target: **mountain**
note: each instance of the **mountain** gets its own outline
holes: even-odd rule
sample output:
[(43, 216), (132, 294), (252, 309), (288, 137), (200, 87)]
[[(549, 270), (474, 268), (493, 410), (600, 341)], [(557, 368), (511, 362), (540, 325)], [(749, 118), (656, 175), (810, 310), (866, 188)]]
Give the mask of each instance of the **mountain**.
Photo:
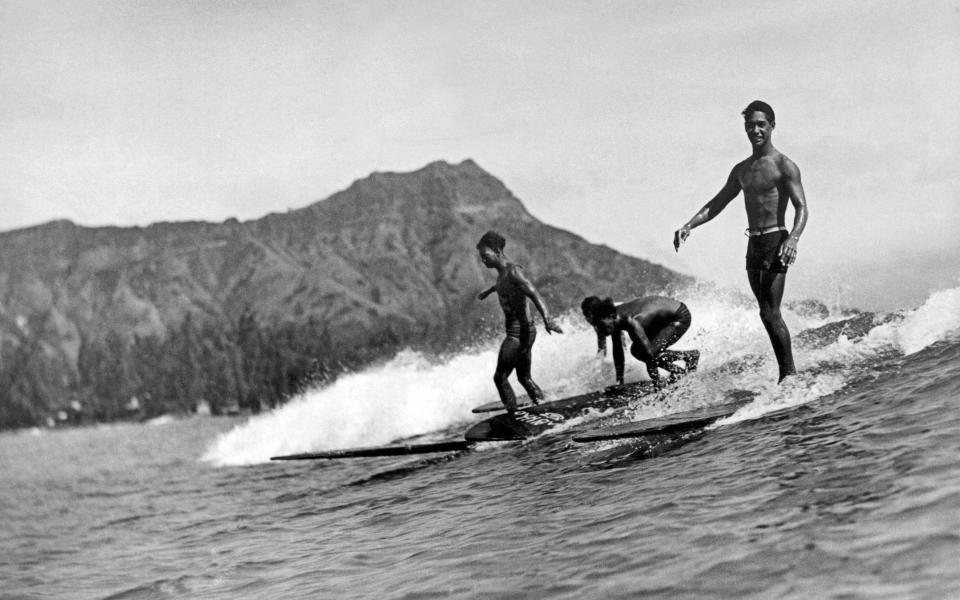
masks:
[(690, 282), (690, 278), (643, 260), (623, 255), (536, 220), (502, 182), (469, 159), (457, 165), (437, 161), (411, 173), (374, 173), (326, 199), (297, 210), (249, 221), (156, 223), (147, 227), (82, 227), (64, 220), (0, 234), (0, 348), (12, 349), (33, 342), (50, 362), (53, 378), (66, 386), (77, 376), (85, 347), (93, 343), (123, 345), (138, 337), (165, 338), (186, 320), (214, 328), (237, 322), (242, 314), (252, 312), (265, 327), (311, 323), (330, 349), (363, 347), (373, 341), (451, 343), (496, 331), (502, 322), (495, 299), (479, 302), (475, 294), (493, 283), (495, 275), (478, 261), (474, 243), (487, 229), (496, 229), (507, 237), (506, 255), (523, 265), (554, 314), (577, 309), (583, 296), (594, 294), (623, 298)]

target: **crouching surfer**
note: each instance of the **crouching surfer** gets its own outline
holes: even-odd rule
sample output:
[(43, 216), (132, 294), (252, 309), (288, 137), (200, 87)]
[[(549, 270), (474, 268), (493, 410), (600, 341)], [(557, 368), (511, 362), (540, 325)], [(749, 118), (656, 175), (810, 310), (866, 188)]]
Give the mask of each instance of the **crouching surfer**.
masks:
[(543, 319), (545, 328), (549, 332), (563, 333), (561, 329), (548, 314), (547, 308), (537, 290), (525, 275), (521, 266), (508, 260), (503, 251), (506, 243), (505, 238), (495, 231), (487, 231), (476, 245), (480, 259), (487, 268), (496, 269), (498, 273), (496, 284), (479, 295), (479, 299), (483, 300), (491, 293), (496, 292), (505, 318), (506, 336), (501, 345), (494, 377), (494, 382), (502, 402), (509, 413), (515, 412), (517, 405), (515, 394), (508, 380), (509, 375), (516, 369), (518, 381), (526, 391), (532, 403), (537, 405), (545, 395), (531, 377), (532, 349), (536, 336), (536, 330), (528, 309), (528, 298), (533, 302)]
[[(642, 297), (616, 306), (611, 298), (602, 299), (592, 296), (585, 299), (581, 306), (584, 315), (598, 333), (598, 344), (609, 334), (613, 340), (613, 355), (617, 384), (623, 384), (624, 360), (622, 333), (626, 333), (631, 340), (630, 353), (646, 365), (651, 380), (658, 386), (662, 383), (659, 372), (660, 367), (669, 372), (672, 382), (685, 373), (696, 370), (700, 355), (699, 350), (677, 351), (667, 349), (680, 339), (690, 327), (692, 317), (686, 305), (676, 300), (660, 296)], [(679, 365), (678, 361), (683, 361), (683, 366)]]

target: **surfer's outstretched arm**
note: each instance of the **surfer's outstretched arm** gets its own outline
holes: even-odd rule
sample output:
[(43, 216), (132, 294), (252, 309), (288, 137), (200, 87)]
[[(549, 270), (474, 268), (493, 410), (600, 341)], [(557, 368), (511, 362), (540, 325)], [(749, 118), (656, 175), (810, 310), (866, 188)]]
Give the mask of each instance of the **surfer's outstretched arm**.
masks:
[(532, 301), (539, 312), (544, 322), (545, 329), (549, 332), (564, 333), (561, 329), (549, 315), (547, 308), (540, 295), (531, 282), (526, 277), (519, 267), (515, 267), (511, 271), (512, 280), (519, 290)]
[(492, 286), (488, 289), (483, 291), (478, 295), (478, 299), (483, 300), (487, 297), (492, 293), (496, 291), (496, 285), (495, 285), (493, 286)]
[(675, 232), (673, 244), (677, 252), (680, 246), (689, 236), (691, 230), (713, 219), (740, 193), (741, 187), (736, 174), (738, 165), (732, 169), (725, 184), (721, 190), (694, 215), (691, 219)]

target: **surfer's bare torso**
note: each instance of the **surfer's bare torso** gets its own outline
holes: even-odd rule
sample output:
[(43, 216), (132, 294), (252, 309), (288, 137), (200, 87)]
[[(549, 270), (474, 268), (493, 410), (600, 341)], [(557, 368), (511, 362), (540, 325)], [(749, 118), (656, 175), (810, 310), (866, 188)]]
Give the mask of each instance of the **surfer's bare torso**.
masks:
[(680, 302), (668, 297), (656, 296), (650, 296), (627, 302), (618, 306), (617, 311), (620, 316), (613, 334), (618, 337), (621, 330), (627, 332), (633, 342), (639, 342), (648, 343), (644, 331), (658, 330), (675, 319)]
[(531, 287), (520, 266), (515, 264), (508, 264), (498, 275), (495, 287), (502, 310), (504, 314), (506, 327), (509, 332), (518, 327), (528, 328), (532, 326), (528, 304), (528, 294), (527, 290)]
[(748, 158), (735, 166), (732, 174), (743, 191), (748, 224), (748, 228), (754, 232), (785, 224), (785, 216), (790, 197), (788, 186), (791, 181), (791, 175), (798, 172), (797, 168), (790, 159), (778, 151), (774, 150), (768, 155)]

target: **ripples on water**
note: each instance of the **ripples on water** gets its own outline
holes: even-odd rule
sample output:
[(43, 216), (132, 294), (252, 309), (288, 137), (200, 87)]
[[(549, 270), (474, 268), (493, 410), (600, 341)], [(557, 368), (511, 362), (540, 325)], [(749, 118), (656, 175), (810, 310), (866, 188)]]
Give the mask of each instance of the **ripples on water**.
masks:
[[(762, 386), (753, 406), (705, 432), (672, 442), (651, 459), (640, 442), (577, 445), (563, 432), (519, 444), (483, 446), (459, 455), (219, 467), (198, 459), (229, 443), (255, 445), (262, 434), (229, 420), (193, 419), (155, 426), (121, 425), (45, 433), (21, 432), (0, 436), (2, 536), (0, 540), (0, 598), (570, 598), (915, 598), (960, 596), (960, 373), (960, 342), (954, 335), (903, 353), (880, 348), (890, 338), (916, 344), (918, 327), (909, 315), (901, 322), (871, 326), (856, 340), (820, 345), (794, 390)], [(708, 365), (704, 372), (661, 398), (661, 412), (697, 392), (765, 380), (774, 367), (764, 364), (724, 376), (722, 365)], [(452, 417), (442, 437), (457, 438), (469, 417)], [(636, 407), (638, 419), (658, 411), (652, 400)]]

